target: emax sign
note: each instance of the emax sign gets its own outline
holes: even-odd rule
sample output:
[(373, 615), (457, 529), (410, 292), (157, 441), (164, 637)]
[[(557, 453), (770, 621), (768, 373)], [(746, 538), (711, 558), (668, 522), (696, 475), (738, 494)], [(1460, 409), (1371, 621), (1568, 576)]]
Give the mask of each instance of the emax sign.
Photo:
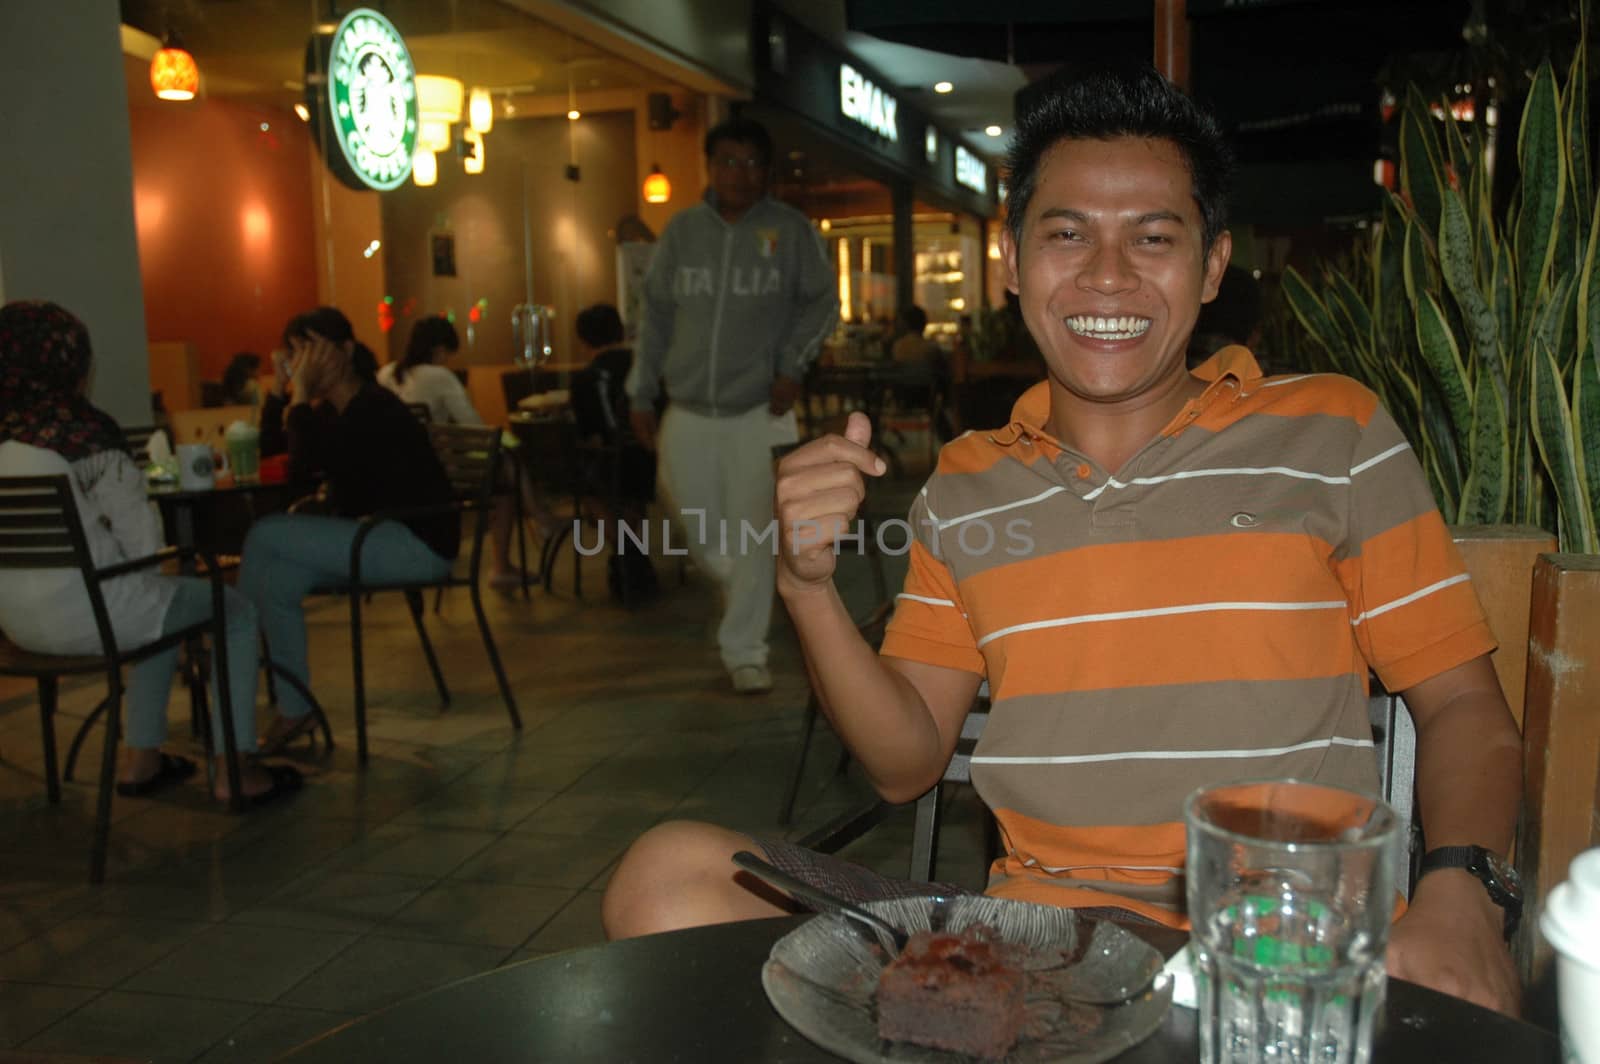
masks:
[(957, 145), (955, 151), (955, 179), (957, 183), (982, 195), (988, 195), (987, 167), (981, 158), (962, 146)]
[(865, 126), (891, 142), (898, 142), (897, 101), (848, 64), (840, 64), (840, 110), (843, 115)]

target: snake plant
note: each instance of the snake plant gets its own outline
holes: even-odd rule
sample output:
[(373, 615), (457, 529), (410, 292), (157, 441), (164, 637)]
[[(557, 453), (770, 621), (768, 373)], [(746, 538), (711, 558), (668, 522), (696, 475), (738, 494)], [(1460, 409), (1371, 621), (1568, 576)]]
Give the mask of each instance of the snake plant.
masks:
[(1465, 133), (1448, 117), (1441, 123), (1418, 91), (1408, 92), (1401, 114), (1399, 192), (1388, 196), (1377, 223), (1356, 256), (1324, 264), (1311, 278), (1287, 269), (1282, 292), (1301, 333), (1302, 360), (1312, 368), (1349, 374), (1371, 386), (1407, 432), (1445, 516), (1461, 524), (1529, 523), (1557, 532), (1564, 551), (1600, 552), (1600, 220), (1588, 134), (1586, 49), (1580, 45), (1562, 84), (1548, 60), (1537, 71), (1522, 115), (1516, 146), (1521, 180), (1503, 217), (1492, 208), (1485, 144), (1475, 129)]

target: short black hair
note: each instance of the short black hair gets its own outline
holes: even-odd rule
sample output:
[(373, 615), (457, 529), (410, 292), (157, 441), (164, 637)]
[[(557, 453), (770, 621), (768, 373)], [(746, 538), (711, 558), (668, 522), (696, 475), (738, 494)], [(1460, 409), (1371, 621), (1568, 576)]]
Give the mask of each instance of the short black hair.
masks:
[(1148, 64), (1127, 62), (1064, 72), (1033, 88), (1031, 101), (1018, 115), (1014, 137), (1006, 158), (1007, 224), (1014, 242), (1021, 245), (1023, 221), (1036, 186), (1039, 165), (1050, 150), (1063, 140), (1108, 140), (1125, 137), (1161, 139), (1175, 144), (1191, 174), (1193, 193), (1202, 217), (1203, 249), (1207, 254), (1227, 224), (1227, 206), (1234, 158), (1216, 118)]
[(707, 132), (704, 142), (704, 151), (707, 159), (713, 155), (718, 144), (725, 141), (745, 144), (756, 148), (764, 164), (770, 165), (773, 157), (773, 144), (770, 134), (763, 125), (753, 120), (741, 117), (727, 120), (716, 125)]
[(586, 308), (578, 313), (575, 320), (575, 330), (578, 337), (591, 348), (600, 349), (620, 343), (625, 339), (624, 325), (616, 307), (607, 303), (599, 303)]
[(928, 319), (925, 309), (914, 303), (908, 305), (901, 310), (899, 316), (901, 322), (909, 332), (919, 335), (926, 329)]

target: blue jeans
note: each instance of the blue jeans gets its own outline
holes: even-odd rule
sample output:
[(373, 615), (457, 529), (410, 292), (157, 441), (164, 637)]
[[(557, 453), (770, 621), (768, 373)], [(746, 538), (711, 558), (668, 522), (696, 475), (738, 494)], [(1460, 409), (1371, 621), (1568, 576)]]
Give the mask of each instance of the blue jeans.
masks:
[[(255, 607), (274, 664), (309, 685), (306, 629), (301, 602), (314, 587), (342, 585), (350, 579), (350, 554), (359, 523), (352, 519), (316, 515), (280, 514), (269, 516), (253, 526), (245, 542), (239, 588)], [(364, 541), (361, 558), (362, 581), (374, 583), (439, 579), (450, 573), (452, 562), (440, 557), (404, 525), (393, 521), (380, 524)], [(311, 707), (290, 683), (278, 686), (279, 713), (295, 719), (310, 712)]]
[[(255, 711), (259, 641), (256, 610), (249, 600), (233, 588), (224, 588), (224, 622), (227, 647), (232, 715), (236, 747), (242, 753), (256, 750)], [(167, 707), (180, 650), (175, 647), (135, 664), (130, 671), (125, 739), (131, 749), (153, 749), (160, 746), (167, 734)], [(177, 591), (162, 620), (163, 636), (212, 617), (212, 592), (209, 580), (192, 577), (176, 578)], [(213, 740), (220, 753), (223, 736), (213, 668), (211, 687), (211, 723)]]

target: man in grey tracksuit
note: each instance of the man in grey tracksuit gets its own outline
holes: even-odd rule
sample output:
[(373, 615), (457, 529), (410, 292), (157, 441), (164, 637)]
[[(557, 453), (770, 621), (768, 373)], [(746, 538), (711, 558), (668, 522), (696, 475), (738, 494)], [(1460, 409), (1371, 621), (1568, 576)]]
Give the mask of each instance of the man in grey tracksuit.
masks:
[[(770, 689), (767, 639), (774, 588), (776, 535), (766, 535), (773, 516), (772, 444), (781, 440), (779, 419), (793, 408), (804, 371), (838, 320), (836, 281), (819, 238), (803, 214), (766, 196), (772, 149), (768, 133), (756, 123), (736, 119), (711, 129), (705, 141), (711, 184), (703, 202), (680, 212), (666, 227), (645, 281), (642, 328), (626, 386), (635, 433), (643, 443), (658, 448), (660, 484), (680, 514), (692, 558), (724, 588), (726, 607), (717, 633), (721, 654), (736, 691), (754, 693)], [(658, 425), (653, 405), (664, 383), (670, 406)]]

